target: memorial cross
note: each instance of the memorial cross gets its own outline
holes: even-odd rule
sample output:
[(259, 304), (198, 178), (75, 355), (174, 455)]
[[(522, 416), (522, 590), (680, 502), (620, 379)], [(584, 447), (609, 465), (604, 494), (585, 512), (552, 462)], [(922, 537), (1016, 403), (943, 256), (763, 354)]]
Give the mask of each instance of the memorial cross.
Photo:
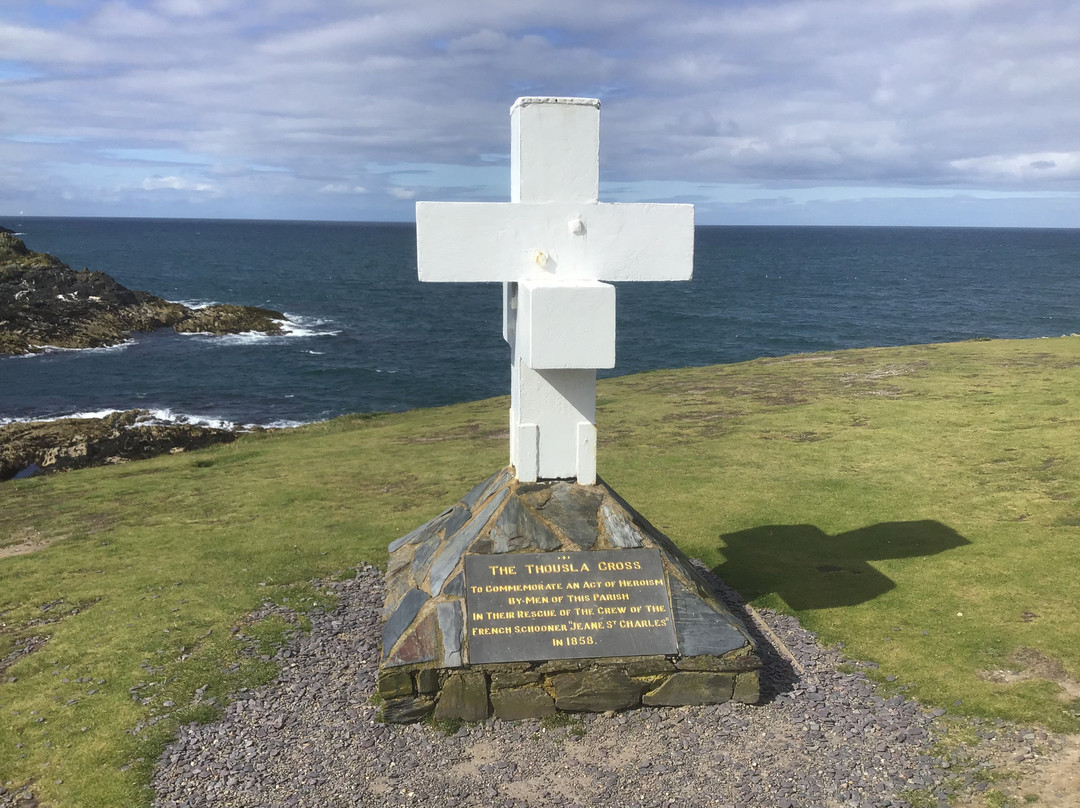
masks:
[(694, 225), (692, 204), (599, 203), (599, 100), (574, 98), (518, 98), (511, 110), (511, 203), (416, 203), (418, 275), (421, 282), (501, 282), (505, 285), (503, 335), (511, 349), (510, 461), (520, 482), (572, 478), (589, 486), (596, 480), (595, 369), (615, 366), (615, 288), (604, 281), (690, 280), (692, 272)]

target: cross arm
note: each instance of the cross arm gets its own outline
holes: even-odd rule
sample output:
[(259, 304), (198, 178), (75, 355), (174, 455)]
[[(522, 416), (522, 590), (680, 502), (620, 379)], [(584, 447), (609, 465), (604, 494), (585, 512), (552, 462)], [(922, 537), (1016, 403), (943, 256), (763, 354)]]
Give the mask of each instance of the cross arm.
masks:
[(420, 281), (443, 282), (467, 281), (513, 282), (531, 280), (587, 280), (634, 281), (689, 280), (692, 274), (694, 234), (694, 207), (686, 204), (546, 203), (457, 203), (417, 202), (416, 211), (418, 273)]

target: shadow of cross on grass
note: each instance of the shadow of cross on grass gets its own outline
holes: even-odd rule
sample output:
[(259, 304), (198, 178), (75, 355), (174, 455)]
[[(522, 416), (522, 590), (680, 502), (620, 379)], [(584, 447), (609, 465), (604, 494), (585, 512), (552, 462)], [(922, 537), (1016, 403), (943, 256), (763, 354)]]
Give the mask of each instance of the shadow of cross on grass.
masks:
[(896, 588), (896, 583), (871, 565), (869, 561), (930, 556), (969, 544), (965, 538), (949, 527), (936, 521), (886, 522), (830, 536), (813, 525), (771, 525), (721, 535), (726, 561), (713, 571), (731, 585), (748, 601), (771, 592), (777, 594), (794, 610), (806, 610), (858, 605)]

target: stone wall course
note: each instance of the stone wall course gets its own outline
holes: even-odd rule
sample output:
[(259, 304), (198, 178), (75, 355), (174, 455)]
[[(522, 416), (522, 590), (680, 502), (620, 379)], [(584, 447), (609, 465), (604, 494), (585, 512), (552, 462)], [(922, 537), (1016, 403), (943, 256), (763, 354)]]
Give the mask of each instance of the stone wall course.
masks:
[(490, 677), (490, 684), (492, 692), (498, 689), (514, 688), (529, 684), (535, 684), (541, 681), (541, 674), (536, 671), (522, 670), (524, 671), (512, 671), (492, 673)]
[(556, 708), (569, 712), (599, 712), (624, 710), (639, 705), (644, 685), (616, 667), (597, 667), (590, 670), (553, 675), (548, 681), (553, 691)]
[(660, 686), (644, 695), (641, 702), (647, 706), (678, 706), (691, 705), (696, 706), (721, 703), (728, 701), (732, 698), (735, 677), (731, 674), (703, 672), (677, 672), (666, 678)]
[(732, 699), (735, 701), (747, 704), (757, 704), (760, 700), (760, 674), (758, 670), (741, 673), (736, 677)]
[(422, 696), (408, 696), (402, 698), (387, 700), (383, 707), (383, 718), (386, 723), (412, 723), (422, 720), (432, 713), (435, 707), (435, 700)]
[(475, 671), (462, 671), (450, 674), (444, 684), (434, 712), (435, 718), (440, 720), (451, 719), (459, 719), (469, 722), (484, 721), (491, 713), (485, 674)]
[(535, 685), (496, 690), (492, 690), (490, 696), (492, 706), (495, 716), (500, 719), (512, 721), (530, 719), (538, 719), (556, 712), (555, 700), (542, 688)]
[(402, 670), (383, 671), (378, 680), (376, 692), (385, 699), (403, 696), (409, 696), (413, 694), (413, 681), (409, 672)]

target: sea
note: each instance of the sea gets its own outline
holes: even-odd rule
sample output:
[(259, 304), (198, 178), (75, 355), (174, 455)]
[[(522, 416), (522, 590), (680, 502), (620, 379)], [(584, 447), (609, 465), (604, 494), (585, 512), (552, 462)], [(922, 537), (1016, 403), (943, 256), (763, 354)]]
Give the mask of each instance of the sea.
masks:
[[(149, 409), (160, 420), (232, 427), (298, 425), (353, 412), (396, 411), (481, 399), (509, 392), (509, 350), (501, 336), (501, 287), (497, 284), (423, 284), (418, 281), (413, 224), (316, 222), (18, 217), (0, 221), (36, 251), (51, 253), (72, 267), (104, 271), (126, 286), (196, 307), (217, 302), (271, 307), (288, 315), (286, 335), (177, 335), (170, 330), (138, 334), (115, 348), (48, 351), (33, 356), (0, 358), (0, 422), (92, 415), (133, 408)], [(991, 338), (1049, 337), (1080, 333), (1080, 229), (709, 226), (695, 228), (694, 278), (688, 282), (621, 283), (617, 285), (617, 364), (600, 377), (664, 368), (709, 365), (806, 352)]]

